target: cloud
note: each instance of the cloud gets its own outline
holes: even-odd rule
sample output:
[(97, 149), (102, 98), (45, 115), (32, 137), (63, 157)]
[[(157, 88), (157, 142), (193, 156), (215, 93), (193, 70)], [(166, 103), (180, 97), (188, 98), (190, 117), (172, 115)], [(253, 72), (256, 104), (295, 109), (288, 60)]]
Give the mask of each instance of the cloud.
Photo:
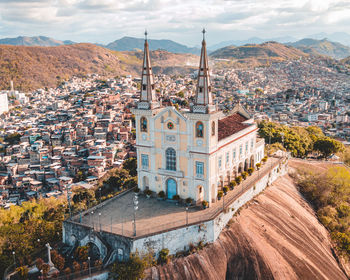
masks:
[(126, 35), (141, 37), (145, 28), (149, 30), (150, 38), (170, 38), (191, 46), (199, 43), (201, 36), (200, 31), (204, 25), (208, 31), (208, 42), (213, 44), (222, 41), (232, 39), (244, 39), (251, 36), (268, 37), (290, 35), (300, 37), (316, 32), (324, 32), (347, 31), (346, 24), (350, 23), (350, 1), (338, 0), (195, 0), (48, 0), (0, 0), (0, 37), (12, 37), (20, 35), (43, 35), (59, 39), (69, 39), (75, 41), (85, 41), (107, 43)]

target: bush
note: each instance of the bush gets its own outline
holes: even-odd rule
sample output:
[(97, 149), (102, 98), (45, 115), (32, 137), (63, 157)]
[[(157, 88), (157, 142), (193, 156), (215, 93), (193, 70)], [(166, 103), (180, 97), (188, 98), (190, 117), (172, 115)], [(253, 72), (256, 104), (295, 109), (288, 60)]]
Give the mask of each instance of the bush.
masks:
[(149, 189), (146, 189), (144, 192), (145, 195), (150, 196), (152, 193), (153, 192)]
[(202, 206), (205, 208), (207, 208), (209, 204), (207, 201), (203, 200), (202, 202)]
[(267, 160), (267, 156), (265, 156), (262, 160), (263, 163), (266, 163)]
[(192, 202), (192, 198), (189, 197), (185, 199), (187, 200), (185, 201), (187, 204), (191, 204)]
[(260, 169), (261, 165), (261, 163), (257, 163), (256, 166), (257, 169)]
[(131, 254), (129, 259), (127, 261), (123, 262), (119, 262), (112, 265), (111, 269), (112, 279), (129, 280), (134, 280), (143, 279), (144, 277), (144, 271), (147, 267), (147, 262), (143, 259), (140, 256), (137, 252)]
[(223, 187), (223, 192), (226, 194), (229, 190), (230, 189), (226, 186)]
[(254, 172), (254, 168), (250, 167), (252, 168), (248, 168), (248, 170), (247, 170), (249, 175), (250, 175)]
[(180, 200), (180, 196), (176, 194), (177, 195), (174, 195), (172, 199), (178, 201)]
[(169, 263), (170, 260), (169, 255), (169, 249), (165, 248), (163, 249), (159, 252), (158, 263), (161, 264), (165, 264)]
[(163, 198), (164, 200), (165, 196), (165, 192), (164, 191), (160, 191), (158, 194), (159, 199), (160, 198)]
[(248, 177), (248, 173), (246, 171), (242, 172), (242, 175), (241, 175), (244, 180)]
[(217, 197), (219, 198), (217, 199), (221, 199), (223, 196), (223, 191), (218, 191)]
[(238, 186), (242, 181), (242, 176), (238, 176), (235, 178), (235, 182), (237, 183)]
[(231, 181), (229, 184), (230, 189), (233, 190), (236, 185), (237, 185), (236, 181)]
[(140, 190), (137, 186), (134, 190), (135, 193), (139, 193), (140, 191)]

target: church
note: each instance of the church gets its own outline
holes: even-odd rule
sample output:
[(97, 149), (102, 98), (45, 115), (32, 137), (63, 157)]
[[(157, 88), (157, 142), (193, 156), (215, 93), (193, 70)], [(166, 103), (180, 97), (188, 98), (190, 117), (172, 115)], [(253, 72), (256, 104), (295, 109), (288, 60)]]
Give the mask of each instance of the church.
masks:
[(136, 128), (136, 136), (138, 183), (139, 188), (143, 191), (148, 189), (156, 193), (163, 191), (168, 199), (173, 199), (176, 194), (182, 199), (191, 198), (197, 205), (206, 200), (209, 205), (216, 202), (218, 192), (241, 172), (255, 166), (264, 156), (264, 140), (257, 137), (257, 127), (251, 115), (239, 103), (227, 116), (214, 104), (211, 89), (210, 76), (205, 37), (205, 29), (203, 35), (194, 103), (190, 104), (190, 108), (178, 110), (172, 106), (163, 106), (156, 96), (147, 38), (145, 37), (140, 98), (136, 106), (132, 111), (135, 116)]

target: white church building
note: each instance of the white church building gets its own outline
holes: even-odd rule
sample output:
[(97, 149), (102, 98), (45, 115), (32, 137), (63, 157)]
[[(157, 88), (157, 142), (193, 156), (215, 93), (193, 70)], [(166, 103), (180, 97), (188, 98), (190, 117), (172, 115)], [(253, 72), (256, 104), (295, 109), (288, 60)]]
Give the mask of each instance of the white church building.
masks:
[(197, 204), (205, 200), (210, 204), (216, 201), (218, 191), (232, 180), (242, 171), (255, 166), (264, 156), (264, 140), (257, 137), (257, 127), (251, 115), (239, 104), (227, 116), (214, 105), (212, 98), (208, 59), (205, 39), (203, 30), (203, 36), (197, 84), (194, 104), (190, 104), (190, 109), (177, 110), (174, 106), (162, 106), (156, 95), (147, 39), (145, 38), (140, 99), (133, 111), (136, 123), (136, 136), (138, 183), (140, 190), (148, 189), (157, 193), (164, 191), (168, 200), (173, 198), (177, 194), (181, 199), (192, 198)]

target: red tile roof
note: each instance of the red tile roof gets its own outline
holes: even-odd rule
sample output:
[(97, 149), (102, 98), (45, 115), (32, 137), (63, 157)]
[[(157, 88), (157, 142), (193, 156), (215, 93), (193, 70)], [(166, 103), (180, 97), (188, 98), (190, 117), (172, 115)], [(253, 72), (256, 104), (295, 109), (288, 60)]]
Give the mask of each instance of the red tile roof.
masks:
[(218, 139), (219, 141), (236, 133), (250, 126), (250, 124), (244, 124), (243, 122), (247, 120), (245, 117), (238, 113), (235, 113), (222, 119), (218, 121)]

